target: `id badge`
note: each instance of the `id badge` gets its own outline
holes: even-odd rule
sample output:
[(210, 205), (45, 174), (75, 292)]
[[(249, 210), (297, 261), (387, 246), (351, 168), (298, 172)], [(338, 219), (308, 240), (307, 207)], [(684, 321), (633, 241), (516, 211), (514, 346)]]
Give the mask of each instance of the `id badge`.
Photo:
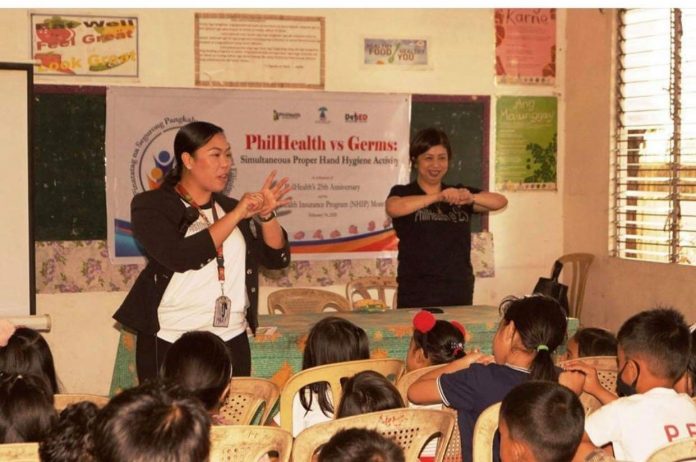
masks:
[(227, 296), (223, 295), (216, 299), (214, 316), (213, 325), (215, 327), (228, 327), (229, 323), (231, 307), (231, 300)]

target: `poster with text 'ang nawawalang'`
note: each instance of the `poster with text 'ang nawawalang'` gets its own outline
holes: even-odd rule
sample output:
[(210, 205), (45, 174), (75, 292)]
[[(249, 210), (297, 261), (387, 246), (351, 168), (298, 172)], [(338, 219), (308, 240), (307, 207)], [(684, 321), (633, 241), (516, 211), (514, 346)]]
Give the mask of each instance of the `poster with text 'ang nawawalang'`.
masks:
[(497, 99), (496, 108), (496, 186), (498, 190), (557, 190), (557, 97), (547, 97), (505, 96)]
[(37, 76), (46, 75), (69, 76), (75, 75), (88, 76), (109, 76), (138, 77), (138, 19), (134, 17), (114, 17), (110, 16), (31, 14), (31, 25), (32, 59), (36, 62), (35, 71)]

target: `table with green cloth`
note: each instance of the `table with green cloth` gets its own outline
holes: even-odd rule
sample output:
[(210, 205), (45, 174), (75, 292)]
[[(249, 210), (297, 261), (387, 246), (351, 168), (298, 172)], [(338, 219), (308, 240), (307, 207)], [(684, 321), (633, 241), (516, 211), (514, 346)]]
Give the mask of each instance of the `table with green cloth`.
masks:
[[(372, 358), (396, 358), (405, 360), (413, 330), (412, 319), (418, 309), (401, 309), (376, 312), (332, 312), (297, 314), (265, 315), (259, 316), (260, 326), (256, 337), (250, 337), (252, 364), (252, 376), (268, 378), (281, 387), (291, 375), (301, 370), (303, 349), (310, 329), (317, 321), (328, 316), (337, 316), (347, 319), (365, 330), (369, 339)], [(443, 308), (444, 313), (436, 313), (435, 318), (451, 321), (456, 320), (466, 327), (466, 350), (477, 348), (486, 353), (491, 354), (492, 340), (501, 318), (497, 307), (476, 305)], [(110, 392), (112, 396), (124, 389), (137, 385), (137, 375), (135, 365), (135, 335), (122, 329), (116, 357)], [(579, 320), (569, 317), (568, 330), (569, 336), (577, 330)]]

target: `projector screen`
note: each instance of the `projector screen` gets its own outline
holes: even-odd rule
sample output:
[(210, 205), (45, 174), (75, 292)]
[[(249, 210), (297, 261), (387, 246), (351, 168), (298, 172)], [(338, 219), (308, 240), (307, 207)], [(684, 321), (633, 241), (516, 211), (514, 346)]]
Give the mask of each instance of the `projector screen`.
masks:
[(32, 64), (0, 63), (0, 99), (2, 106), (0, 113), (0, 140), (2, 140), (0, 178), (0, 207), (3, 222), (0, 226), (0, 316), (10, 316), (36, 314), (34, 247), (32, 219), (33, 215), (33, 199), (32, 190), (33, 182), (32, 169), (31, 112), (33, 80)]

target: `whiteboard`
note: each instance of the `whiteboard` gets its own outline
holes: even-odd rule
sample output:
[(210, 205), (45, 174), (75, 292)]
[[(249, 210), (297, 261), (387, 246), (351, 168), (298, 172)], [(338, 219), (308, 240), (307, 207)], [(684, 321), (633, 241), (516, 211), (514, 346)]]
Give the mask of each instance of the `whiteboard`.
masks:
[(32, 64), (0, 63), (0, 99), (2, 106), (0, 113), (0, 139), (2, 143), (0, 147), (0, 210), (2, 218), (0, 225), (0, 316), (35, 314), (34, 254), (32, 217), (33, 213), (32, 186), (31, 109), (33, 78)]

